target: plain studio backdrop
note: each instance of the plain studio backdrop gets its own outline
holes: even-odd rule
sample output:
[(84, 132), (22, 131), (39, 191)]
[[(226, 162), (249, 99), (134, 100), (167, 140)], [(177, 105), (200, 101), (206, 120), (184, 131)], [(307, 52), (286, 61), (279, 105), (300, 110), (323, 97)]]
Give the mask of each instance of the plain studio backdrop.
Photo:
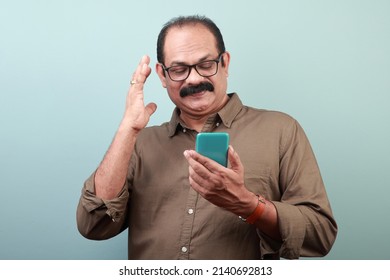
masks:
[(109, 145), (121, 119), (130, 78), (142, 55), (149, 53), (153, 70), (145, 89), (146, 100), (157, 102), (158, 108), (149, 125), (159, 124), (169, 120), (173, 106), (155, 73), (157, 35), (164, 23), (174, 16), (197, 14), (209, 16), (220, 28), (231, 56), (229, 92), (237, 91), (245, 104), (255, 107), (286, 112), (298, 120), (306, 131), (317, 158), (339, 228), (339, 235), (332, 250), (326, 259), (390, 259), (389, 187), (390, 159), (390, 2), (383, 0), (334, 0), (312, 1), (307, 0), (197, 1), (75, 1), (41, 1), (1, 0), (0, 5), (0, 247), (0, 259), (127, 259), (127, 231), (108, 241), (89, 241), (77, 232), (75, 212), (83, 182), (98, 165)]

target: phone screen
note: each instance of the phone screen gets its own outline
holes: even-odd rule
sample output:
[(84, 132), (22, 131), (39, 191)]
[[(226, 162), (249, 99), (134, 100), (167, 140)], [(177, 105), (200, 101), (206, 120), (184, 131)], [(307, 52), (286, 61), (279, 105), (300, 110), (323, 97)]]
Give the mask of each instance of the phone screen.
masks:
[(201, 154), (213, 160), (226, 167), (227, 167), (227, 155), (229, 143), (229, 134), (220, 132), (203, 132), (197, 134), (196, 141), (196, 151)]

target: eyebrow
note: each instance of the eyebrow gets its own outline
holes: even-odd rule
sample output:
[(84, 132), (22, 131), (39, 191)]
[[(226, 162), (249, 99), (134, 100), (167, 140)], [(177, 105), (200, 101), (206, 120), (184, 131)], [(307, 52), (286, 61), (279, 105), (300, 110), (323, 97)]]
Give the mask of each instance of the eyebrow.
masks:
[[(205, 55), (198, 60), (199, 61), (194, 64), (201, 63), (199, 62), (210, 60), (212, 55), (210, 54), (206, 54), (208, 55)], [(190, 65), (182, 61), (173, 61), (170, 66), (188, 65)]]

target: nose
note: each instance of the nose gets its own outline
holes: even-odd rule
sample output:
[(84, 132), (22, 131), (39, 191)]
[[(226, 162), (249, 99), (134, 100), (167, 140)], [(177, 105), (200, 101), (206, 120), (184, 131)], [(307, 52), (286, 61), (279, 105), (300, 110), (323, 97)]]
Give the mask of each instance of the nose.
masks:
[(194, 66), (192, 66), (189, 71), (190, 71), (189, 75), (186, 80), (187, 83), (190, 84), (199, 84), (199, 82), (203, 81), (204, 77), (201, 76), (196, 70)]

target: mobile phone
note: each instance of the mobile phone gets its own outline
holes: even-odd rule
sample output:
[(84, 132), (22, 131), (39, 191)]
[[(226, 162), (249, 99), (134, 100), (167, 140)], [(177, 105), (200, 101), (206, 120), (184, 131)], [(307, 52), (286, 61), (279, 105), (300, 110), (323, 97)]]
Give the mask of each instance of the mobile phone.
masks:
[(213, 160), (226, 167), (228, 160), (227, 158), (229, 142), (229, 134), (220, 132), (202, 132), (197, 134), (196, 141), (196, 151), (201, 154)]

